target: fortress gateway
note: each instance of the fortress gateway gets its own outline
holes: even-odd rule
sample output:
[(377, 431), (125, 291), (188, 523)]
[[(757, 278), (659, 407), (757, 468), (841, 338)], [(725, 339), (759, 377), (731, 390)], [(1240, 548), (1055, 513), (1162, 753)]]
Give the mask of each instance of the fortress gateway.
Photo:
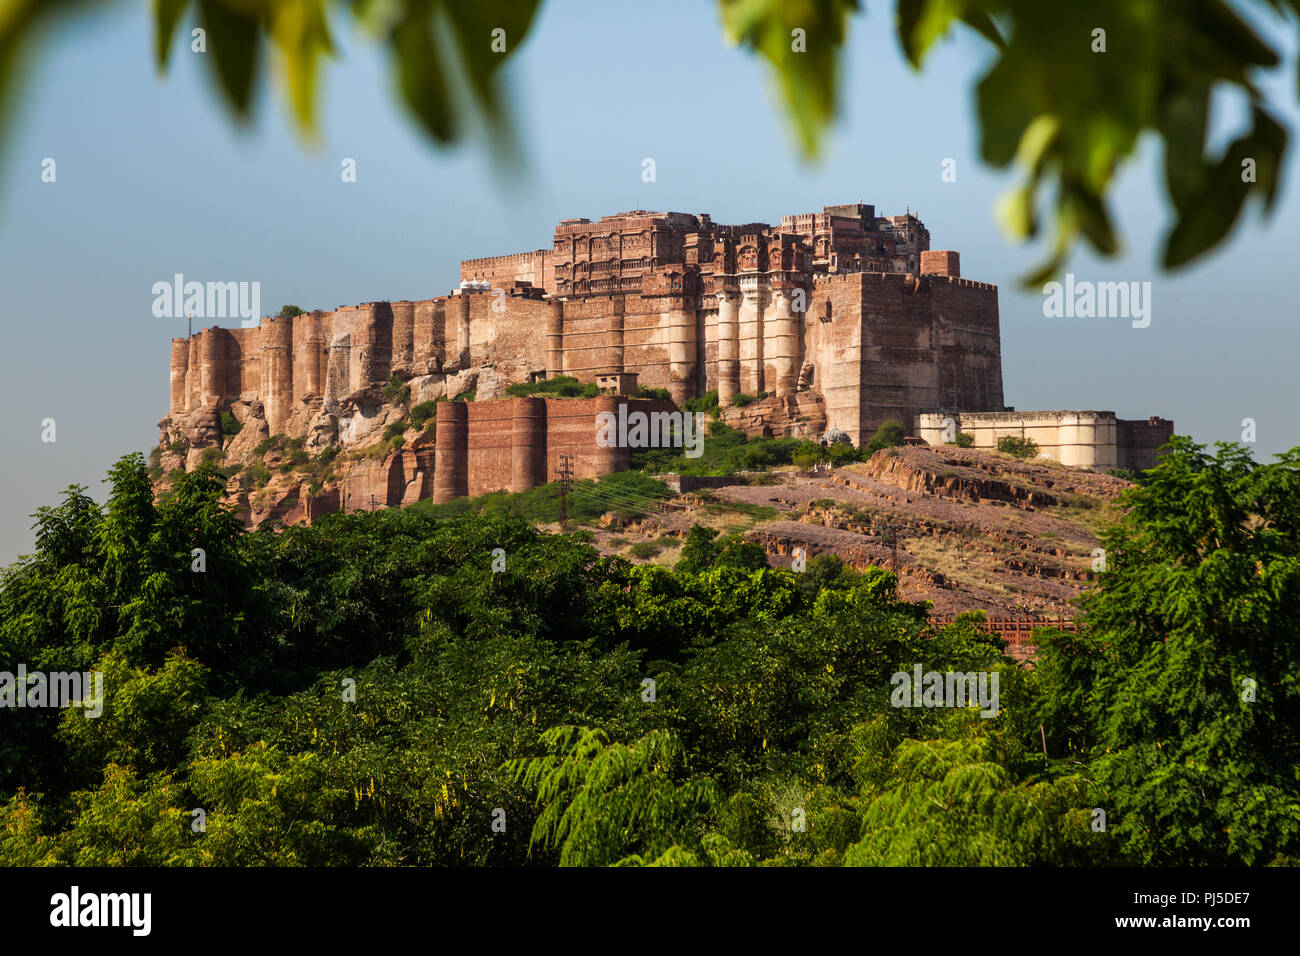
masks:
[[(715, 225), (708, 216), (638, 210), (599, 219), (563, 219), (549, 249), (461, 262), (461, 289), (432, 300), (373, 303), (262, 321), (257, 328), (211, 328), (172, 343), (170, 415), (161, 422), (164, 449), (183, 438), (191, 456), (220, 441), (219, 412), (229, 411), (244, 424), (234, 451), (276, 434), (305, 437), (308, 449), (363, 444), (389, 416), (381, 391), (392, 375), (408, 381), (413, 403), (475, 391), (475, 402), (439, 404), (436, 455), (416, 443), (393, 454), (401, 475), (399, 500), (527, 486), (548, 480), (558, 453), (574, 453), (579, 478), (620, 467), (619, 455), (602, 457), (587, 426), (598, 410), (636, 400), (616, 386), (609, 397), (582, 402), (534, 399), (495, 401), (509, 384), (562, 376), (667, 389), (677, 405), (716, 388), (725, 421), (754, 433), (819, 437), (829, 432), (863, 443), (886, 418), (899, 419), (912, 435), (936, 427), (924, 414), (985, 413), (978, 434), (992, 436), (1003, 407), (997, 286), (961, 278), (958, 252), (930, 250), (930, 233), (915, 214), (879, 218), (873, 206), (855, 203), (782, 218), (780, 224)], [(1102, 415), (1092, 429), (1074, 421), (1069, 441), (1110, 446), (1074, 456), (1078, 464), (1113, 465), (1125, 457), (1115, 442), (1138, 427), (1119, 428), (1112, 413)]]

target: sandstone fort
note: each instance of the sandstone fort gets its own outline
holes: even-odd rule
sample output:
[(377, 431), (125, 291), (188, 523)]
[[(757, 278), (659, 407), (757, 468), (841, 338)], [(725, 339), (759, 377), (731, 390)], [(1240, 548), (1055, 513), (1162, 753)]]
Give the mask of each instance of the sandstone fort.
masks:
[[(624, 405), (664, 411), (716, 389), (723, 420), (750, 433), (865, 442), (886, 418), (901, 421), (909, 433), (936, 444), (954, 424), (989, 447), (1004, 433), (1034, 437), (1046, 456), (1086, 468), (1149, 467), (1173, 426), (1164, 419), (1125, 421), (1106, 411), (1015, 412), (1004, 405), (997, 286), (962, 277), (958, 251), (931, 249), (930, 233), (915, 213), (883, 217), (870, 205), (854, 203), (781, 218), (780, 223), (716, 224), (706, 215), (638, 210), (602, 218), (561, 220), (548, 249), (462, 261), (460, 289), (422, 301), (382, 301), (262, 321), (254, 328), (211, 328), (172, 342), (170, 411), (160, 424), (169, 466), (194, 467), (207, 448), (222, 447), (221, 413), (228, 412), (242, 425), (225, 454), (244, 458), (269, 436), (292, 436), (309, 452), (370, 446), (405, 412), (386, 399), (384, 386), (395, 379), (409, 386), (408, 405), (473, 394), (473, 402), (438, 401), (435, 431), (381, 456), (340, 463), (337, 483), (291, 505), (307, 514), (346, 507), (392, 506), (428, 497), (443, 500), (497, 489), (522, 490), (553, 479), (561, 456), (572, 456), (576, 478), (627, 468), (629, 448), (602, 447), (594, 441), (594, 418)], [(563, 376), (600, 384), (604, 395), (593, 399), (505, 398), (506, 386)], [(666, 389), (672, 402), (636, 397), (639, 388)]]

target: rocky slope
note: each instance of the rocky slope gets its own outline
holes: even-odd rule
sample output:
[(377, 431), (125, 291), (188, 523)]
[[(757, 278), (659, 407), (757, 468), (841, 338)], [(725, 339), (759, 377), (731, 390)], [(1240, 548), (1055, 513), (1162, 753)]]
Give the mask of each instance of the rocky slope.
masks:
[[(741, 531), (764, 546), (773, 565), (789, 566), (797, 548), (809, 557), (834, 552), (856, 567), (875, 565), (897, 568), (902, 594), (910, 600), (931, 600), (939, 616), (980, 608), (999, 619), (1074, 617), (1078, 599), (1093, 581), (1093, 549), (1099, 546), (1098, 531), (1121, 514), (1117, 496), (1131, 484), (1119, 478), (1069, 469), (1051, 463), (1019, 461), (994, 452), (950, 448), (908, 447), (880, 451), (870, 461), (816, 475), (791, 474), (771, 485), (734, 485), (677, 499), (686, 506), (641, 523), (635, 536), (660, 540), (681, 535), (695, 520)], [(763, 505), (775, 513), (760, 520), (744, 517), (736, 509)], [(676, 551), (668, 548), (657, 560), (673, 560)], [(604, 535), (628, 539), (627, 528)]]
[[(191, 470), (209, 459), (227, 479), (227, 500), (251, 527), (272, 520), (289, 525), (338, 508), (352, 510), (382, 506), (395, 489), (405, 504), (427, 494), (433, 471), (433, 402), (472, 393), (483, 399), (497, 397), (505, 388), (492, 367), (418, 375), (388, 386), (369, 386), (330, 404), (311, 394), (295, 405), (283, 435), (271, 435), (261, 401), (236, 401), (224, 415), (209, 408), (160, 420), (160, 442), (150, 461), (159, 496), (166, 495), (177, 472)], [(391, 489), (393, 481), (402, 481), (404, 488)]]

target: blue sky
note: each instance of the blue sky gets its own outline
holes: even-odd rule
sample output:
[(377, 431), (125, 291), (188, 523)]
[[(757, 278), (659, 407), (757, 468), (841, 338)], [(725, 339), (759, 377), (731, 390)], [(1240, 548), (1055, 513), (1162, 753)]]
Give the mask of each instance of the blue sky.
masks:
[[(1112, 261), (1077, 253), (1068, 266), (1081, 279), (1153, 282), (1153, 323), (1140, 331), (1123, 320), (1046, 319), (1040, 294), (1018, 292), (1015, 281), (1042, 258), (1042, 250), (1009, 244), (993, 225), (992, 206), (1010, 178), (978, 164), (972, 86), (989, 54), (981, 40), (960, 37), (943, 45), (919, 76), (902, 62), (884, 4), (853, 20), (843, 80), (844, 108), (819, 164), (800, 161), (763, 68), (749, 55), (725, 44), (713, 4), (699, 0), (641, 5), (548, 0), (507, 74), (527, 165), (524, 175), (504, 181), (477, 144), (442, 152), (427, 144), (397, 106), (382, 49), (337, 19), (340, 56), (325, 76), (319, 147), (306, 148), (294, 134), (277, 87), (264, 91), (251, 129), (236, 128), (213, 93), (201, 58), (180, 41), (168, 77), (155, 77), (146, 3), (121, 3), (52, 31), (21, 88), (21, 106), (0, 150), (0, 282), (7, 313), (1, 367), (0, 563), (31, 549), (30, 514), (76, 481), (102, 499), (104, 472), (119, 455), (157, 444), (157, 421), (167, 412), (169, 340), (185, 323), (153, 317), (151, 286), (179, 272), (201, 280), (258, 280), (265, 313), (288, 301), (309, 308), (445, 294), (456, 283), (459, 259), (547, 247), (556, 220), (642, 208), (711, 214), (716, 222), (779, 221), (779, 216), (862, 199), (883, 215), (918, 209), (936, 247), (961, 250), (963, 276), (1000, 285), (1005, 397), (1017, 409), (1107, 408), (1125, 417), (1166, 416), (1199, 441), (1239, 440), (1243, 417), (1258, 421), (1257, 458), (1300, 444), (1294, 370), (1300, 339), (1292, 280), (1300, 246), (1300, 201), (1292, 175), (1271, 221), (1249, 212), (1225, 248), (1188, 271), (1166, 276), (1157, 269), (1159, 238), (1169, 215), (1160, 196), (1159, 145), (1148, 142), (1112, 197), (1127, 251)], [(1291, 65), (1274, 85), (1295, 141), (1294, 31), (1280, 40)], [(340, 182), (342, 158), (357, 159), (357, 183)], [(40, 182), (44, 157), (57, 160), (57, 183)], [(41, 443), (41, 420), (57, 422), (57, 443)], [(945, 158), (957, 160), (957, 182), (939, 178)], [(644, 157), (656, 160), (656, 182), (640, 180)], [(1219, 126), (1226, 132), (1235, 113), (1225, 108)]]

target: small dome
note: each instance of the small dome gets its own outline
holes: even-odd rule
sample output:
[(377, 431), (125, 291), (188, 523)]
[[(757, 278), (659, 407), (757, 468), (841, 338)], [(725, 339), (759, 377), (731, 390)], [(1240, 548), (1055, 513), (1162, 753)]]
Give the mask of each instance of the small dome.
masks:
[(823, 434), (823, 441), (826, 444), (839, 443), (850, 443), (850, 439), (848, 435), (837, 427), (832, 426)]

